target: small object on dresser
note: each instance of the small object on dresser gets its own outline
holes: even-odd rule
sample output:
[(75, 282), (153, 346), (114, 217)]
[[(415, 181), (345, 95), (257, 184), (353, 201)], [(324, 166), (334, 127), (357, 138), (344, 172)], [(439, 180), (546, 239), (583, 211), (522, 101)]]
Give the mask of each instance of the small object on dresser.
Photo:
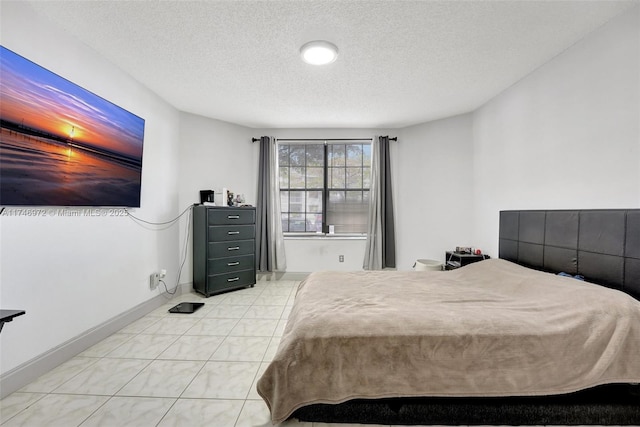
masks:
[(200, 203), (203, 204), (213, 204), (215, 200), (215, 195), (213, 190), (200, 190)]

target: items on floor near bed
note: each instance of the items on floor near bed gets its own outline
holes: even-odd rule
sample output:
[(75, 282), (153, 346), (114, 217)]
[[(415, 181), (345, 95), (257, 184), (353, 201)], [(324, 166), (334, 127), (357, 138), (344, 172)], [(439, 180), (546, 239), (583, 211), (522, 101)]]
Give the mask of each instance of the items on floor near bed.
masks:
[(584, 389), (600, 384), (620, 382), (640, 382), (640, 302), (621, 292), (588, 283), (528, 269), (499, 258), (476, 263), (447, 273), (431, 271), (417, 272), (324, 272), (311, 274), (300, 286), (276, 356), (258, 382), (258, 392), (270, 407), (273, 422), (283, 421), (299, 407), (317, 403), (338, 403), (358, 398), (376, 399), (389, 397), (553, 395)]

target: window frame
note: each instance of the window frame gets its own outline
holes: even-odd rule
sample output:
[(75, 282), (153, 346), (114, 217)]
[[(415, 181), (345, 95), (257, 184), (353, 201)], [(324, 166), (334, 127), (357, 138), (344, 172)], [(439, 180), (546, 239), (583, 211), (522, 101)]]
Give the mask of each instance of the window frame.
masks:
[[(356, 239), (365, 237), (367, 232), (339, 232), (329, 233), (329, 225), (327, 221), (330, 191), (337, 191), (345, 192), (352, 191), (359, 191), (363, 198), (365, 192), (370, 193), (371, 185), (370, 176), (371, 162), (368, 167), (363, 164), (359, 167), (362, 171), (362, 185), (357, 188), (350, 188), (345, 177), (345, 188), (329, 188), (330, 182), (329, 174), (334, 166), (329, 165), (329, 145), (351, 145), (372, 146), (373, 138), (354, 138), (352, 139), (276, 139), (278, 151), (280, 155), (280, 147), (284, 145), (291, 146), (303, 146), (310, 145), (323, 146), (323, 188), (308, 188), (306, 180), (306, 151), (305, 155), (305, 182), (304, 187), (299, 189), (287, 187), (284, 191), (280, 185), (280, 163), (278, 159), (278, 188), (279, 196), (282, 197), (282, 192), (303, 191), (301, 192), (321, 191), (321, 210), (322, 220), (321, 231), (283, 231), (284, 238), (339, 238)], [(364, 186), (364, 170), (369, 169), (369, 186)], [(287, 212), (283, 212), (281, 207), (281, 212), (291, 215), (289, 198)], [(345, 152), (345, 166), (338, 166), (345, 169), (345, 174), (348, 167)], [(289, 186), (292, 165), (288, 163), (289, 173)], [(308, 215), (305, 196), (305, 207), (304, 216)]]

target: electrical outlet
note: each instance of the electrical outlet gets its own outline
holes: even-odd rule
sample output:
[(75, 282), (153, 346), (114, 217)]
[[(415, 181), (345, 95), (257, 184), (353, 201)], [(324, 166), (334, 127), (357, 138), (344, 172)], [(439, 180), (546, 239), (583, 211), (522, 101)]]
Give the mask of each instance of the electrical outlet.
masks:
[(159, 274), (159, 278), (162, 279), (164, 279), (166, 276), (166, 271), (165, 269), (161, 269)]
[(339, 255), (339, 262), (344, 262), (344, 255)]
[(151, 289), (155, 289), (159, 284), (160, 276), (160, 274), (155, 272), (150, 275), (150, 287)]

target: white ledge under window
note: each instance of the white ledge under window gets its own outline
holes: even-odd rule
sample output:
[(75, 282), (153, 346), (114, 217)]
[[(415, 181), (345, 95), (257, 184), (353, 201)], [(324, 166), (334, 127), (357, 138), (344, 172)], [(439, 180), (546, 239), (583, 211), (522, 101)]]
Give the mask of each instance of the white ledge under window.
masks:
[(336, 234), (322, 233), (283, 233), (284, 240), (320, 240), (324, 239), (331, 240), (366, 240), (366, 234), (356, 233), (340, 233)]

